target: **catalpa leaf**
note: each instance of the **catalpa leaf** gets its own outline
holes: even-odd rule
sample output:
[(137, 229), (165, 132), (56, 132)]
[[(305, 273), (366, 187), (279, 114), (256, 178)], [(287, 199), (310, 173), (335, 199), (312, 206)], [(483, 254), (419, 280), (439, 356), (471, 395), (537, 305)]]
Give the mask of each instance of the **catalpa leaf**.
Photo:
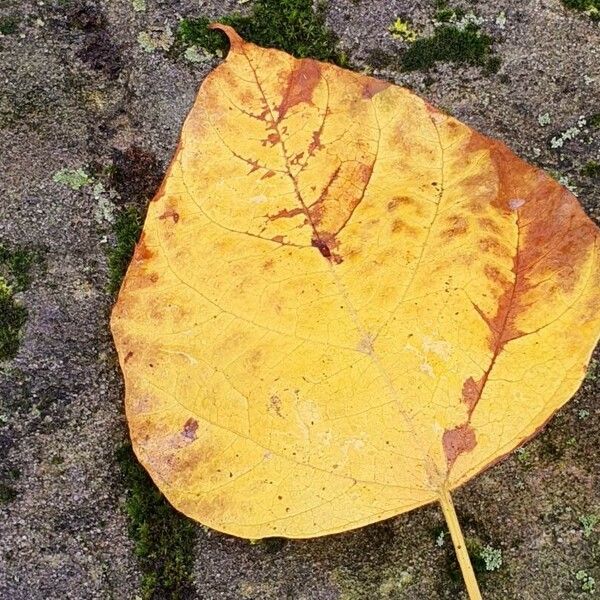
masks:
[(586, 216), (574, 196), (546, 174), (517, 158), (507, 147), (476, 132), (405, 89), (330, 65), (245, 43), (231, 28), (223, 27), (232, 45), (227, 59), (206, 78), (184, 126), (179, 145), (160, 190), (149, 207), (144, 229), (112, 315), (112, 327), (126, 384), (127, 417), (136, 454), (175, 508), (217, 530), (248, 538), (320, 536), (359, 527), (436, 501), (442, 504), (472, 598), (479, 597), (449, 493), (531, 437), (576, 392), (599, 334), (598, 229)]

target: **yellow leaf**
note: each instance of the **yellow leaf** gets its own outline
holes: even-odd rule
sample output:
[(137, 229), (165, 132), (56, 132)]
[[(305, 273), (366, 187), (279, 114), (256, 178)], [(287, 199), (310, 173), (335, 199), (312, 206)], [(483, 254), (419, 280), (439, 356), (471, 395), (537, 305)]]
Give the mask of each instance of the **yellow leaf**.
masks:
[(463, 567), (468, 563), (449, 493), (534, 435), (577, 390), (599, 333), (598, 231), (571, 194), (551, 178), (517, 158), (502, 144), (487, 138), (441, 112), (407, 90), (329, 65), (244, 43), (229, 27), (221, 27), (232, 41), (228, 59), (206, 78), (181, 133), (181, 140), (163, 184), (149, 208), (144, 229), (112, 315), (112, 327), (126, 384), (126, 410), (135, 452), (166, 496), (180, 511), (220, 531), (248, 538), (279, 536), (303, 538), (340, 532), (393, 516), (434, 501), (442, 502)]

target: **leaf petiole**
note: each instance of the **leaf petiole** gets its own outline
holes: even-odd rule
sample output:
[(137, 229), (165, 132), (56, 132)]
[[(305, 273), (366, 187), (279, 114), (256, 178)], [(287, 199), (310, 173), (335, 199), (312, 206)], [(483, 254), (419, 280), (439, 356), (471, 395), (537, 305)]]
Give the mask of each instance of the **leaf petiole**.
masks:
[(466, 545), (449, 490), (442, 488), (439, 494), (439, 501), (448, 527), (458, 560), (470, 600), (482, 600), (481, 593), (478, 584), (471, 562)]

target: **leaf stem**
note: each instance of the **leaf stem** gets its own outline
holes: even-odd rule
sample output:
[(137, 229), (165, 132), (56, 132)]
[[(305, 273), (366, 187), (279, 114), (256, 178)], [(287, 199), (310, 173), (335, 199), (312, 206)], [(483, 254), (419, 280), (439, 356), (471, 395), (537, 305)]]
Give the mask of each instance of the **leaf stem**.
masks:
[(477, 580), (474, 572), (461, 529), (450, 493), (446, 488), (441, 488), (439, 496), (439, 500), (452, 540), (470, 600), (482, 600)]

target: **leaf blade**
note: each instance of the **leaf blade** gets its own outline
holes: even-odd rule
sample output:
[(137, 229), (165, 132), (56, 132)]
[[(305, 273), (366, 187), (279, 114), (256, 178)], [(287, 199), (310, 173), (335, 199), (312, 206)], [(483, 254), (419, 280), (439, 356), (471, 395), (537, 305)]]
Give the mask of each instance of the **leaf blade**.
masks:
[(456, 488), (531, 436), (576, 390), (598, 335), (597, 230), (571, 195), (550, 178), (518, 159), (506, 148), (436, 110), (406, 90), (328, 65), (249, 45), (225, 27), (233, 45), (227, 61), (206, 78), (182, 132), (181, 143), (163, 185), (149, 209), (146, 225), (111, 320), (127, 387), (127, 414), (136, 453), (173, 504), (185, 513), (221, 531), (251, 538), (268, 536), (311, 537), (361, 526), (439, 499), (439, 490)]

